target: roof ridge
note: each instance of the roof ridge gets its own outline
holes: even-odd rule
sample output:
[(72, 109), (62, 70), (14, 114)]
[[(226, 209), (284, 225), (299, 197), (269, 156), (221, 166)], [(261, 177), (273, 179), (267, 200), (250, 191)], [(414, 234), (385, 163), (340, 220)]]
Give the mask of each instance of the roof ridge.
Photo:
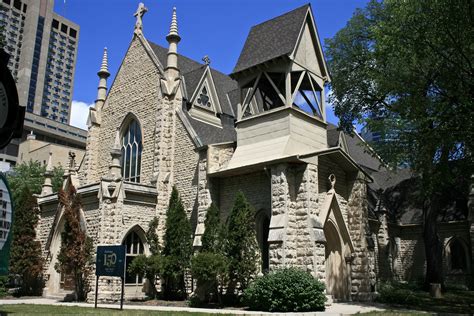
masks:
[[(178, 57), (184, 58), (191, 62), (195, 63), (196, 65), (197, 66), (206, 66), (206, 65), (199, 62), (194, 59), (191, 58), (180, 53), (177, 53)], [(215, 71), (227, 77), (231, 80), (233, 80), (230, 76), (226, 74), (221, 71), (214, 68), (210, 67), (210, 69)], [(168, 49), (165, 47), (160, 45), (153, 42), (149, 40), (147, 40), (150, 45), (154, 45), (161, 48), (166, 49)], [(187, 72), (185, 73), (190, 73), (199, 68), (197, 67), (197, 68)]]
[(305, 7), (311, 7), (311, 3), (307, 3), (303, 5), (290, 11), (288, 11), (270, 19), (254, 25), (251, 28), (251, 29), (255, 27), (260, 26), (278, 19), (284, 16), (291, 14), (295, 11), (299, 10)]

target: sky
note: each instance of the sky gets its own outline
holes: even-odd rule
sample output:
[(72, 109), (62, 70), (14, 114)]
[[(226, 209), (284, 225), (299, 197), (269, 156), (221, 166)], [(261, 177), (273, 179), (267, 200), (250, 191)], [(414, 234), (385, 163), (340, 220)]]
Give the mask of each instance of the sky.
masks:
[[(146, 38), (155, 43), (167, 47), (165, 37), (168, 32), (173, 5), (177, 8), (177, 12), (179, 32), (182, 39), (178, 47), (178, 53), (199, 61), (207, 54), (211, 60), (211, 67), (227, 74), (231, 73), (236, 63), (249, 31), (252, 26), (282, 14), (310, 2), (312, 7), (319, 35), (324, 48), (324, 39), (333, 37), (339, 29), (344, 27), (356, 8), (364, 7), (368, 0), (198, 0), (141, 0), (149, 10), (143, 18), (143, 31)], [(108, 49), (110, 77), (108, 81), (109, 88), (132, 39), (135, 20), (134, 14), (140, 1), (136, 0), (56, 0), (54, 11), (72, 21), (80, 26), (78, 57), (76, 66), (71, 121), (71, 125), (86, 128), (88, 108), (95, 101), (98, 82), (97, 72), (100, 67), (104, 46)], [(337, 124), (337, 119), (329, 108), (327, 121)]]

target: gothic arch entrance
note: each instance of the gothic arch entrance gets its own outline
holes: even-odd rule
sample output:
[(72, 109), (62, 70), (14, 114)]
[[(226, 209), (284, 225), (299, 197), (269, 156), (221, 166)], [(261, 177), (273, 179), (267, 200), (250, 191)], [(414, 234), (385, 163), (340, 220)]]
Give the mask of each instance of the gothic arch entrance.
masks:
[(325, 257), (326, 283), (326, 288), (327, 294), (332, 295), (335, 299), (344, 300), (348, 300), (350, 292), (349, 288), (350, 272), (344, 257), (344, 247), (342, 241), (335, 224), (332, 221), (328, 220), (324, 228), (324, 233), (326, 238)]

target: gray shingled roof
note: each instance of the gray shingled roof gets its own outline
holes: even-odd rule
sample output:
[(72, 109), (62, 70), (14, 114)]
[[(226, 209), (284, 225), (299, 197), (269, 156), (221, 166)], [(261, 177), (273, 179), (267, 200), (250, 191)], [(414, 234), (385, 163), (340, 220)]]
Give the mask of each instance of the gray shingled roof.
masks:
[[(181, 74), (184, 78), (186, 91), (190, 98), (201, 78), (206, 66), (185, 56), (178, 54), (178, 64)], [(214, 85), (215, 85), (219, 100), (223, 113), (233, 116), (233, 112), (225, 94), (230, 91), (238, 88), (237, 82), (232, 79), (228, 76), (216, 70), (211, 68), (211, 74), (214, 80)], [(152, 42), (148, 41), (152, 49), (163, 66), (165, 67), (166, 65), (168, 49)]]
[(301, 7), (277, 17), (252, 27), (250, 31), (236, 65), (233, 71), (234, 74), (262, 63), (278, 57), (290, 54), (294, 49), (308, 10), (311, 5), (307, 4)]
[[(366, 144), (362, 141), (355, 135), (351, 136), (345, 133), (344, 135), (348, 149), (348, 154), (360, 165), (370, 174), (379, 170), (384, 170), (381, 166), (380, 160), (368, 152), (368, 148)], [(337, 126), (328, 122), (327, 129), (327, 139), (329, 147), (335, 147), (339, 145), (339, 136), (341, 131), (337, 130)]]
[[(234, 127), (233, 110), (227, 99), (227, 93), (232, 91), (238, 88), (237, 83), (228, 76), (216, 70), (211, 68), (211, 73), (218, 96), (221, 107), (224, 114), (221, 116), (222, 128), (213, 126), (194, 119), (188, 114), (186, 102), (190, 100), (183, 100), (183, 112), (191, 124), (194, 130), (197, 134), (202, 144), (207, 145), (213, 143), (230, 142), (236, 140), (236, 135)], [(184, 78), (186, 92), (189, 98), (192, 96), (207, 66), (184, 56), (178, 54), (178, 64), (181, 74)], [(155, 54), (164, 67), (166, 65), (168, 49), (148, 41)]]

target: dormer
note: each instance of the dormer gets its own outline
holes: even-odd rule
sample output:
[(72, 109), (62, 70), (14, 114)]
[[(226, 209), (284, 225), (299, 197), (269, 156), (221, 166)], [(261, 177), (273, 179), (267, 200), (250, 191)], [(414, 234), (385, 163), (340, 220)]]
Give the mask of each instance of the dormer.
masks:
[(237, 147), (228, 168), (237, 168), (243, 165), (256, 164), (296, 155), (303, 155), (327, 148), (325, 100), (324, 94), (325, 84), (329, 82), (328, 72), (310, 5), (308, 4), (273, 19), (252, 27), (231, 77), (238, 82), (241, 96), (236, 115)]
[(207, 64), (197, 85), (189, 99), (190, 108), (189, 109), (189, 114), (195, 119), (216, 126), (221, 127), (221, 120), (219, 117), (223, 112), (220, 103), (210, 68)]

